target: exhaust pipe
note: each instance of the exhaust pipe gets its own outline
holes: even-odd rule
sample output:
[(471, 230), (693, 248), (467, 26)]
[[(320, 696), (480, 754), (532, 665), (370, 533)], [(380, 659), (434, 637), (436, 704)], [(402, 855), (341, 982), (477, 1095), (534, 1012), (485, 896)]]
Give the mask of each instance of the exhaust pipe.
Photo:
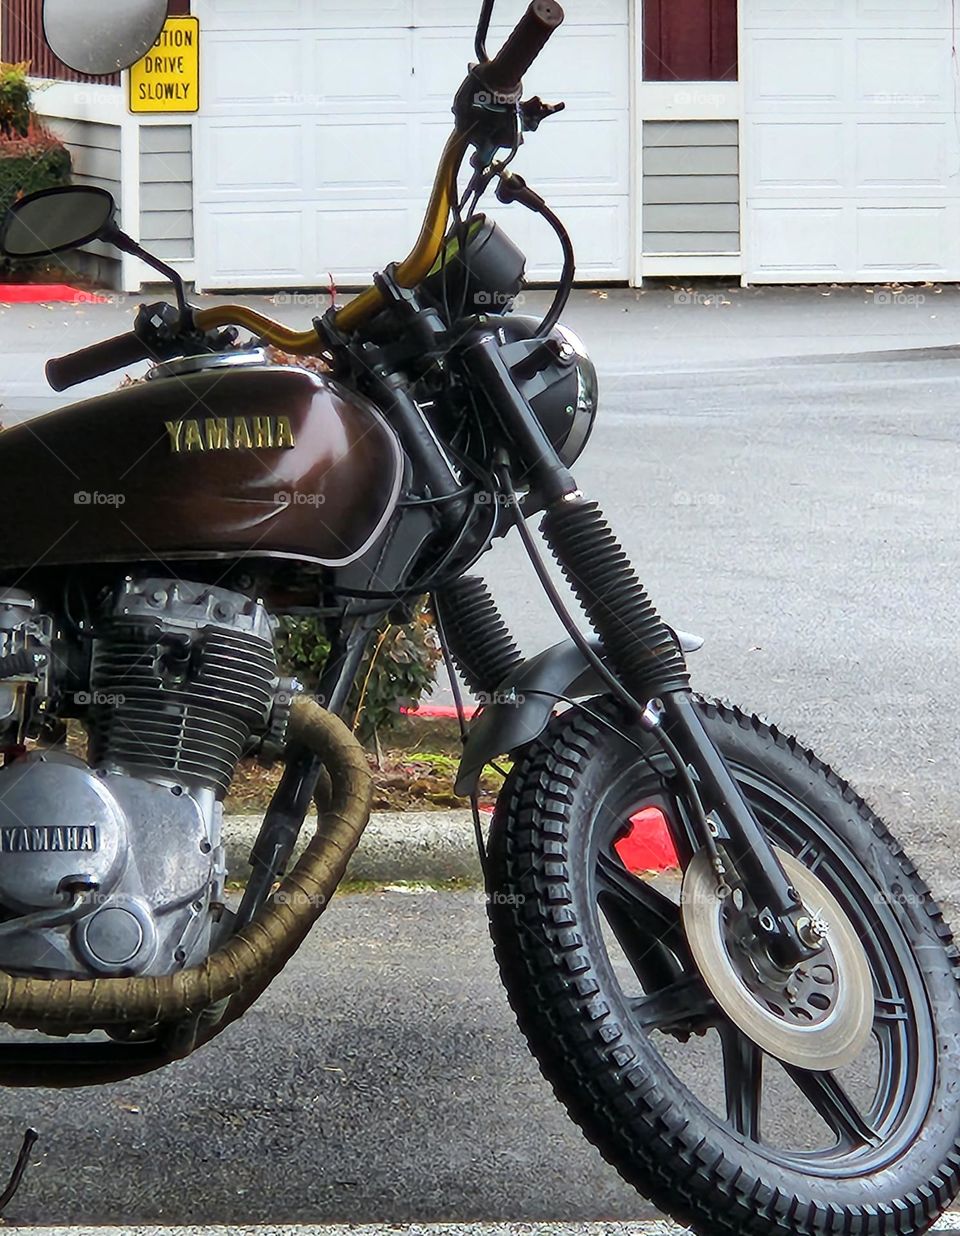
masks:
[(329, 806), (320, 816), (318, 829), (296, 866), (251, 922), (199, 965), (167, 976), (149, 977), (44, 980), (0, 974), (0, 1022), (19, 1028), (83, 1034), (96, 1029), (176, 1023), (193, 1018), (228, 1000), (227, 1007), (182, 1055), (212, 1038), (246, 1009), (279, 974), (323, 912), (340, 881), (369, 819), (373, 786), (362, 748), (341, 720), (309, 698), (300, 698), (294, 703), (290, 729), (291, 741), (317, 754), (329, 776)]

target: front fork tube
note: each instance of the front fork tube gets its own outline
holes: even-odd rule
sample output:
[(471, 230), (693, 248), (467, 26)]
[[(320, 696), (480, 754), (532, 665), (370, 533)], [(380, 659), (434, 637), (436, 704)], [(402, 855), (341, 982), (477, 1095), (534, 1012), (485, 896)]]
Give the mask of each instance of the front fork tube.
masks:
[(672, 630), (663, 622), (596, 504), (573, 492), (549, 504), (542, 523), (543, 535), (603, 643), (609, 664), (640, 708), (656, 697), (664, 702), (664, 730), (697, 783), (707, 812), (714, 811), (725, 834), (731, 861), (743, 877), (757, 911), (757, 926), (773, 961), (787, 970), (817, 954), (819, 946), (803, 939), (811, 921), (740, 789), (705, 728), (691, 693), (685, 657)]
[(771, 958), (786, 970), (814, 956), (820, 949), (805, 942), (803, 935), (809, 917), (796, 890), (790, 883), (743, 793), (706, 730), (692, 695), (685, 690), (662, 695), (662, 724), (695, 779), (706, 810), (715, 812), (719, 823), (718, 837), (757, 909), (757, 924)]
[(484, 326), (470, 340), (463, 356), (478, 387), (487, 393), (534, 489), (547, 507), (540, 530), (603, 644), (609, 665), (641, 708), (655, 697), (663, 700), (669, 737), (700, 786), (707, 811), (716, 811), (727, 836), (731, 857), (745, 877), (771, 957), (787, 969), (817, 953), (801, 937), (805, 912), (750, 807), (704, 727), (691, 695), (685, 658), (672, 631), (660, 617), (595, 502), (586, 502), (507, 366), (494, 331)]

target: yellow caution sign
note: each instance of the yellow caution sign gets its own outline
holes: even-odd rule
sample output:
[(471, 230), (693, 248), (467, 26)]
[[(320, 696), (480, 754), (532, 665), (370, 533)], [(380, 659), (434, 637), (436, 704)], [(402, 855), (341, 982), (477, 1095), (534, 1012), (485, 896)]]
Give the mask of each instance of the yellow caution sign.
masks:
[(132, 66), (129, 73), (129, 108), (132, 113), (196, 113), (199, 109), (200, 85), (200, 25), (197, 17), (169, 17), (154, 46), (145, 57)]

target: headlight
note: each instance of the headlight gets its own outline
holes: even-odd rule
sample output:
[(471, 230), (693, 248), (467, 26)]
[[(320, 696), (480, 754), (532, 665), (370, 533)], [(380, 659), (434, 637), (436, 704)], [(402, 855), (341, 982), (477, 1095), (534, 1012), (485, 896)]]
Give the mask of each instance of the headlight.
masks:
[(559, 323), (552, 335), (560, 337), (575, 356), (576, 396), (573, 403), (564, 405), (563, 416), (567, 424), (567, 431), (561, 442), (557, 441), (553, 431), (548, 430), (565, 466), (570, 467), (582, 454), (592, 431), (599, 404), (599, 380), (596, 367), (578, 336), (571, 330)]
[[(579, 337), (567, 327), (558, 324), (551, 336), (558, 345), (558, 359), (529, 378), (520, 380), (518, 384), (565, 466), (570, 467), (582, 454), (591, 433), (597, 412), (599, 396), (599, 382), (596, 368)], [(508, 345), (533, 338), (539, 325), (539, 319), (525, 315), (509, 314), (497, 327), (503, 344)]]

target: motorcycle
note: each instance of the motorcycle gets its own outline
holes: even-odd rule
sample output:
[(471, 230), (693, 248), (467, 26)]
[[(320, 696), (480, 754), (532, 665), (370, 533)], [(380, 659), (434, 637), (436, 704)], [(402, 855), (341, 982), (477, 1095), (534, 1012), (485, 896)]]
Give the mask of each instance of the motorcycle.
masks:
[[(595, 502), (580, 492), (571, 470), (587, 445), (598, 409), (598, 376), (580, 339), (560, 323), (575, 278), (574, 250), (560, 218), (510, 166), (522, 142), (563, 107), (523, 96), (522, 80), (564, 18), (557, 0), (535, 0), (497, 55), (486, 54), (494, 0), (483, 0), (472, 64), (453, 102), (454, 121), (416, 246), (363, 293), (297, 332), (244, 306), (192, 307), (179, 276), (120, 230), (112, 197), (97, 187), (54, 188), (21, 199), (4, 220), (0, 248), (9, 258), (48, 256), (99, 240), (140, 257), (174, 284), (177, 303), (142, 306), (130, 333), (50, 362), (46, 373), (57, 390), (149, 360), (147, 379), (3, 432), (0, 453), (8, 522), (0, 549), (0, 1022), (41, 1033), (0, 1046), (0, 1082), (6, 1085), (94, 1085), (158, 1069), (210, 1043), (256, 999), (293, 956), (333, 894), (370, 813), (368, 766), (341, 717), (373, 632), (387, 615), (400, 623), (428, 596), (447, 663), (486, 705), (465, 731), (456, 791), (472, 799), (495, 954), (519, 1025), (559, 1101), (624, 1179), (700, 1234), (905, 1236), (929, 1229), (960, 1187), (960, 1004), (957, 953), (939, 907), (896, 839), (851, 786), (799, 742), (750, 712), (693, 693), (686, 658), (701, 642), (673, 630), (659, 614)], [(46, 39), (66, 63), (95, 76), (132, 64), (155, 41), (166, 13), (164, 0), (130, 0), (105, 29), (98, 0), (46, 0)], [(525, 659), (474, 564), (512, 529), (570, 638)], [(240, 904), (226, 897), (222, 805), (241, 756), (284, 759), (283, 779), (264, 818)], [(525, 256), (478, 207), (488, 189), (554, 229), (564, 270), (542, 321), (512, 311), (524, 280)], [(286, 613), (322, 617), (332, 648), (313, 699), (278, 670), (275, 630)], [(667, 827), (683, 871), (680, 890), (627, 869), (619, 847), (638, 816)], [(799, 1093), (821, 1134), (768, 1132), (769, 1093)], [(480, 771), (504, 754), (513, 760), (487, 835), (475, 807)], [(716, 1048), (723, 1101), (710, 1101), (682, 1062), (709, 1042)], [(529, 527), (533, 517), (594, 634), (584, 636)], [(319, 823), (303, 858), (287, 869), (314, 799)], [(65, 748), (69, 719), (86, 729), (86, 759)]]

